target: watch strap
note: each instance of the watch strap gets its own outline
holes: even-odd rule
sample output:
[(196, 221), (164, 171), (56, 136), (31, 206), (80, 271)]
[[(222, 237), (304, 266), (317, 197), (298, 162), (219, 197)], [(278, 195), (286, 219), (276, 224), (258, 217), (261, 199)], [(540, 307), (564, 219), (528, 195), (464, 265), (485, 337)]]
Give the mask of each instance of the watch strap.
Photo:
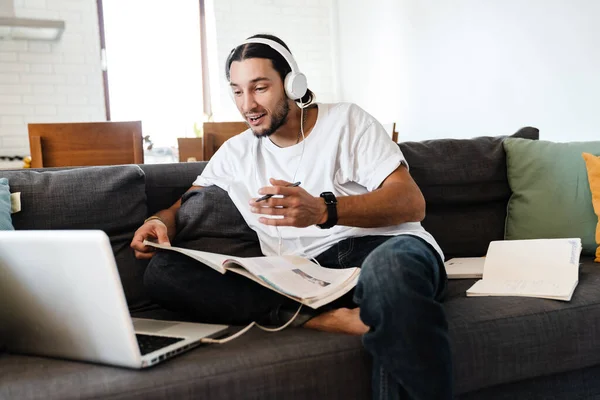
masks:
[(320, 194), (320, 197), (324, 199), (327, 208), (327, 212), (328, 216), (326, 221), (321, 224), (317, 224), (318, 227), (324, 229), (328, 229), (336, 225), (338, 221), (337, 208), (337, 200), (335, 196), (332, 192), (324, 192)]

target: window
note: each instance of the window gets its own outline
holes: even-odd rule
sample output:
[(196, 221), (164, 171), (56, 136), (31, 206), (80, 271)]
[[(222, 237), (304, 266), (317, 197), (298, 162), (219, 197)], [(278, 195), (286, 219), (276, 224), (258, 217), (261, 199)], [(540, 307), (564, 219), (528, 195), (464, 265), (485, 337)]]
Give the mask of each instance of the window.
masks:
[(194, 124), (203, 121), (203, 65), (201, 35), (201, 10), (204, 2), (197, 0), (179, 0), (175, 1), (161, 0), (98, 0), (101, 41), (105, 54), (105, 91), (107, 95), (107, 119), (114, 121), (141, 120), (144, 135), (149, 135), (155, 147), (176, 147), (177, 137), (194, 137)]

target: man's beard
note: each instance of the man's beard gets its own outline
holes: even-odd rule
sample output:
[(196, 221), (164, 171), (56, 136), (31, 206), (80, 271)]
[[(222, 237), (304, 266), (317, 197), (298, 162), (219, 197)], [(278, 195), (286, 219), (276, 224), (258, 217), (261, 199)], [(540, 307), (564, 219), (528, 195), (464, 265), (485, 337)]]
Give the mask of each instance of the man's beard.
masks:
[(286, 97), (284, 96), (280, 102), (276, 106), (273, 113), (271, 115), (271, 122), (269, 126), (262, 132), (257, 132), (252, 129), (254, 135), (258, 138), (269, 137), (276, 131), (285, 123), (290, 110), (288, 102)]

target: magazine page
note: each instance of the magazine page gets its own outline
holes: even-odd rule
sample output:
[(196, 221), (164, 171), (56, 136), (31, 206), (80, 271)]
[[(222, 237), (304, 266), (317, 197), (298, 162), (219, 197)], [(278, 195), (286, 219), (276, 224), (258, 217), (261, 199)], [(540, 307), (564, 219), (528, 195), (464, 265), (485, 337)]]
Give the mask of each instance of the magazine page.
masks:
[(280, 291), (295, 297), (305, 299), (315, 297), (322, 297), (337, 291), (360, 270), (356, 268), (334, 269), (324, 268), (302, 257), (296, 256), (273, 256), (271, 257), (231, 258), (225, 263), (225, 267), (238, 264), (245, 268), (254, 275)]
[(321, 298), (314, 298), (306, 300), (305, 304), (315, 309), (320, 307), (333, 301), (347, 293), (355, 287), (358, 281), (360, 271), (359, 269), (356, 273), (344, 286), (340, 287), (338, 291), (332, 293)]
[(299, 256), (261, 257), (245, 258), (187, 249), (174, 246), (162, 245), (144, 240), (145, 245), (167, 250), (175, 251), (190, 257), (224, 274), (228, 270), (244, 276), (276, 292), (315, 309), (336, 299), (348, 292), (356, 285), (360, 272), (360, 268), (334, 269), (325, 268)]
[(223, 266), (224, 261), (231, 257), (227, 255), (223, 255), (215, 253), (205, 252), (177, 247), (173, 246), (163, 245), (157, 243), (144, 240), (144, 245), (151, 246), (162, 249), (175, 251), (188, 256), (196, 260), (201, 262), (223, 274), (227, 271)]
[(357, 270), (349, 280), (340, 286), (334, 288), (335, 290), (329, 294), (327, 294), (323, 297), (304, 298), (299, 298), (290, 294), (280, 290), (263, 280), (253, 275), (241, 266), (232, 266), (228, 267), (228, 271), (234, 272), (244, 276), (269, 289), (289, 298), (312, 308), (316, 309), (335, 300), (348, 292), (353, 288), (354, 288), (358, 280), (359, 270)]

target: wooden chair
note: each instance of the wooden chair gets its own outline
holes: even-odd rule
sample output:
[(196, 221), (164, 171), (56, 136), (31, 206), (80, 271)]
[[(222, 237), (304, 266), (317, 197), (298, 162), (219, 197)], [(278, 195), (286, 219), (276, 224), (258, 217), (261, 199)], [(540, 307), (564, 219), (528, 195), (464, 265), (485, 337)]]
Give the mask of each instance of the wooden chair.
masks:
[(394, 121), (392, 128), (392, 138), (393, 142), (398, 143), (398, 134), (399, 134), (396, 130), (396, 124)]
[(64, 123), (34, 124), (28, 124), (32, 168), (72, 166), (83, 166), (129, 164), (140, 164), (144, 163), (142, 130), (141, 121), (121, 122)]
[(398, 133), (396, 130), (396, 124), (395, 122), (393, 123), (386, 123), (382, 124), (385, 130), (392, 140), (393, 142), (397, 143), (398, 141)]
[(248, 125), (244, 122), (205, 122), (203, 125), (203, 157), (204, 161), (208, 161), (226, 140), (248, 129)]
[(203, 139), (199, 137), (194, 137), (192, 138), (177, 138), (178, 144), (179, 162), (196, 161), (204, 161), (203, 148)]

